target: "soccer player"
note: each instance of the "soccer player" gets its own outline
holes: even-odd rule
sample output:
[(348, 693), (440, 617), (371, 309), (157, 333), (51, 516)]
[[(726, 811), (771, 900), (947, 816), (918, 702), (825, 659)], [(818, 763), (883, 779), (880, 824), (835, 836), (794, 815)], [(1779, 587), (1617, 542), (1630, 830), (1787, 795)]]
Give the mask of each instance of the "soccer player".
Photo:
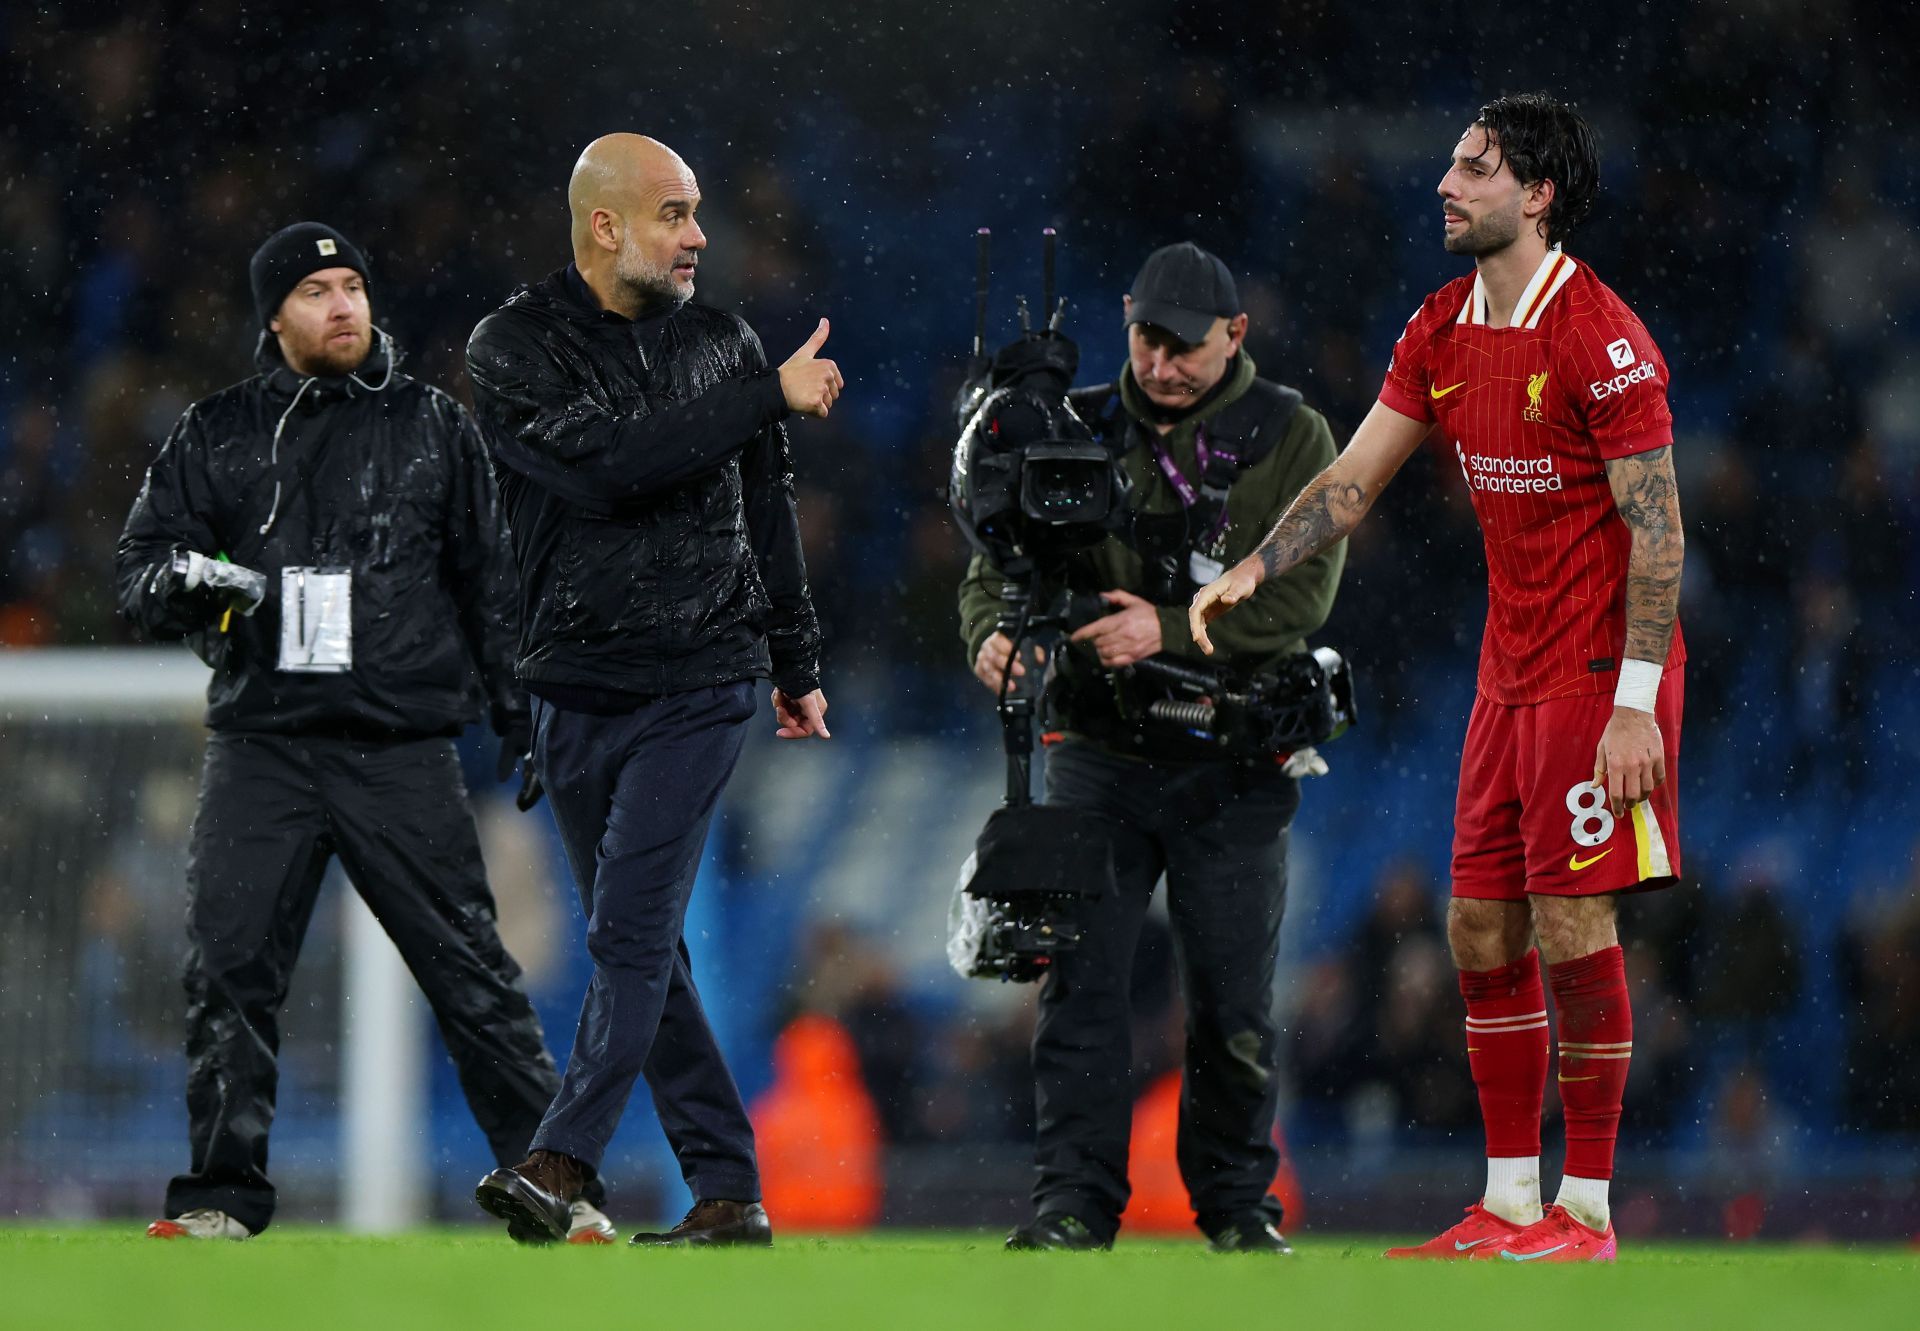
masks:
[[(1301, 494), (1258, 550), (1194, 596), (1189, 627), (1210, 653), (1207, 625), (1273, 577), (1350, 533), (1403, 463), (1435, 430), (1456, 456), (1484, 533), (1491, 593), (1474, 706), (1467, 729), (1457, 798), (1448, 933), (1465, 1003), (1468, 1055), (1487, 1128), (1486, 1190), (1460, 1223), (1419, 1247), (1389, 1250), (1390, 1257), (1581, 1261), (1615, 1257), (1607, 1194), (1633, 1033), (1613, 898), (1673, 884), (1680, 870), (1675, 794), (1685, 654), (1676, 620), (1683, 542), (1672, 460), (1666, 365), (1638, 318), (1560, 244), (1591, 210), (1599, 175), (1592, 133), (1577, 112), (1541, 94), (1492, 101), (1460, 139), (1439, 186), (1446, 248), (1477, 266), (1424, 301), (1397, 342), (1378, 401), (1337, 460)], [(1542, 1212), (1539, 1181), (1540, 1121), (1549, 1048), (1540, 954), (1559, 1023), (1558, 1076), (1568, 1139), (1558, 1200)]]

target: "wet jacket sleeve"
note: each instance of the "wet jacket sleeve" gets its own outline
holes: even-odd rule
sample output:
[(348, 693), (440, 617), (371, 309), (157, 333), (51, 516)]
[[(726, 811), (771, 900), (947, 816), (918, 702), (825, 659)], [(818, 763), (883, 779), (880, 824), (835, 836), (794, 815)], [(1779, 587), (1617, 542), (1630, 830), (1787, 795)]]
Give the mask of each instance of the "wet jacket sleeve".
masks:
[(480, 417), (490, 434), (499, 462), (563, 499), (597, 513), (670, 488), (718, 465), (786, 415), (786, 403), (776, 374), (765, 368), (746, 378), (729, 379), (685, 403), (649, 402), (629, 412), (616, 412), (595, 396), (588, 373), (563, 363), (563, 355), (509, 310), (484, 319), (468, 344), (468, 368)]
[[(783, 424), (767, 424), (741, 454), (741, 476), (749, 535), (773, 612), (767, 635), (773, 684), (790, 697), (799, 697), (819, 687), (820, 627), (810, 596), (798, 522), (789, 439)], [(765, 368), (765, 353), (756, 335), (742, 323), (747, 342), (748, 363)]]
[(116, 549), (115, 577), (118, 608), (144, 636), (158, 640), (174, 640), (208, 626), (223, 609), (219, 598), (206, 585), (189, 591), (172, 565), (175, 553), (193, 551), (211, 556), (219, 553), (219, 542), (209, 519), (213, 509), (212, 488), (206, 471), (206, 454), (194, 412), (190, 410), (181, 417), (149, 467)]
[[(1318, 630), (1330, 614), (1345, 560), (1346, 544), (1344, 540), (1279, 576), (1265, 580), (1248, 601), (1214, 622), (1208, 631), (1216, 646), (1229, 658), (1262, 658), (1278, 653)], [(1268, 487), (1266, 511), (1249, 538), (1256, 546), (1310, 481), (1335, 459), (1336, 451), (1330, 428), (1323, 415), (1303, 408), (1297, 411)], [(1163, 651), (1200, 660), (1207, 659), (1192, 639), (1185, 605), (1161, 607)]]
[(447, 528), (442, 548), (444, 578), (455, 602), (460, 628), (481, 678), (494, 731), (500, 735), (528, 716), (528, 703), (514, 676), (518, 645), (517, 578), (495, 476), (476, 424), (458, 404), (446, 399), (444, 404), (452, 478)]
[(960, 634), (966, 651), (965, 665), (971, 670), (982, 645), (997, 628), (1006, 604), (1002, 591), (1006, 578), (985, 556), (975, 552), (972, 557), (959, 589)]

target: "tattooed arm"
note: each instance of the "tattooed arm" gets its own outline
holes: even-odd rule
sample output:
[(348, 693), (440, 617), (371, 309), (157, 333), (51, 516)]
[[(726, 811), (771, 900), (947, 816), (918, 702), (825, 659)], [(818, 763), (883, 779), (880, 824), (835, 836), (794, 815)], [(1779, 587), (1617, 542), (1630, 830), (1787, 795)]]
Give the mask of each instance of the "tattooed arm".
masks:
[(1263, 580), (1293, 568), (1348, 535), (1368, 510), (1374, 497), (1360, 483), (1341, 477), (1341, 458), (1337, 460), (1307, 485), (1251, 557), (1259, 559)]
[(1626, 592), (1627, 625), (1624, 657), (1665, 666), (1677, 616), (1684, 541), (1670, 446), (1606, 462), (1608, 480), (1619, 512), (1632, 533)]
[[(1606, 462), (1608, 479), (1618, 510), (1632, 533), (1626, 592), (1625, 661), (1665, 666), (1676, 622), (1684, 543), (1670, 446)], [(1594, 784), (1604, 787), (1615, 816), (1624, 816), (1626, 808), (1647, 798), (1666, 779), (1665, 746), (1654, 712), (1618, 702), (1596, 749)]]
[(1307, 485), (1254, 553), (1196, 594), (1189, 608), (1189, 627), (1195, 642), (1210, 655), (1214, 650), (1206, 625), (1249, 597), (1264, 579), (1283, 573), (1348, 536), (1428, 432), (1431, 423), (1412, 418), (1377, 402), (1343, 451), (1328, 468)]

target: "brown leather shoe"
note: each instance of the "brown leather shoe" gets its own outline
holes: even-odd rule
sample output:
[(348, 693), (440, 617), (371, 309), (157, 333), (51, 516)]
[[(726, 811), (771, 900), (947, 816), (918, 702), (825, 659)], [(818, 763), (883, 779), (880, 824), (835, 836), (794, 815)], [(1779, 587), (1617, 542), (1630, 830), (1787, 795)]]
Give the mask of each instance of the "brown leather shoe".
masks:
[(520, 1243), (543, 1244), (567, 1239), (572, 1220), (570, 1202), (588, 1182), (588, 1170), (571, 1156), (537, 1149), (520, 1165), (493, 1170), (481, 1180), (475, 1191), (475, 1201), (490, 1214), (509, 1223), (509, 1236)]
[(629, 1241), (632, 1246), (771, 1246), (773, 1235), (768, 1215), (761, 1203), (723, 1200), (709, 1200), (697, 1203), (675, 1227), (663, 1233), (635, 1233)]

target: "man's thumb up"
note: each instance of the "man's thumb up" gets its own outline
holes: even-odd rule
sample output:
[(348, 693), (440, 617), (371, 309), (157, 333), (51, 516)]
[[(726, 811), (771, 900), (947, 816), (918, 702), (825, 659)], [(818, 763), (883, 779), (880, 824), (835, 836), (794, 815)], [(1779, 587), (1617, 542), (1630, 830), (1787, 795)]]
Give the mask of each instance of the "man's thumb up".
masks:
[(834, 361), (815, 358), (830, 334), (830, 322), (822, 317), (814, 333), (779, 369), (779, 380), (789, 409), (795, 412), (825, 418), (844, 386), (844, 381)]

